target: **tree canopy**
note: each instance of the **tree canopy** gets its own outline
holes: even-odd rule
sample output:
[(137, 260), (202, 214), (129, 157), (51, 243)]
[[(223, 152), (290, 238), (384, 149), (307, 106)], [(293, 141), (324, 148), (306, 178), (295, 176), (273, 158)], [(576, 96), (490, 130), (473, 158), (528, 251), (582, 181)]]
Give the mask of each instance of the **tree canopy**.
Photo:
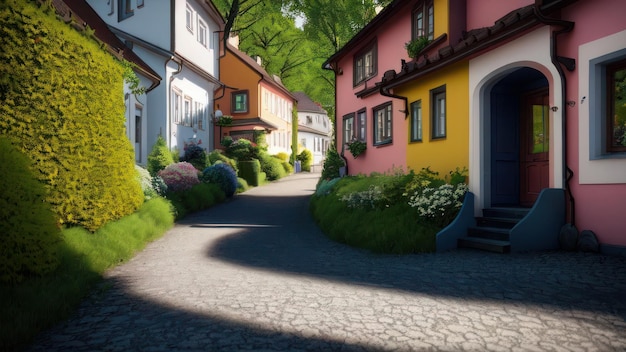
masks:
[[(240, 42), (239, 49), (251, 56), (260, 56), (266, 71), (281, 78), (284, 85), (291, 91), (303, 91), (315, 101), (320, 102), (330, 115), (334, 119), (334, 94), (335, 90), (333, 73), (322, 68), (323, 62), (335, 53), (375, 16), (377, 7), (387, 5), (391, 0), (267, 0), (214, 0), (215, 4), (227, 21), (225, 32), (239, 35)], [(302, 23), (301, 27), (296, 26), (296, 19)]]

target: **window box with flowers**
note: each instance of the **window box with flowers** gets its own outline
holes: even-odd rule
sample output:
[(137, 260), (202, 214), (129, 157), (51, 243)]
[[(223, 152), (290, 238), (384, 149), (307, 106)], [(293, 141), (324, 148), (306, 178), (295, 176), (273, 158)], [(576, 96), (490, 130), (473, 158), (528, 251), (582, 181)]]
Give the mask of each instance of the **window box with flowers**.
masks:
[(355, 159), (360, 155), (364, 153), (367, 147), (366, 143), (362, 141), (357, 139), (353, 139), (353, 140), (347, 143), (348, 149)]
[(426, 36), (420, 36), (422, 37), (417, 37), (413, 39), (409, 42), (405, 43), (405, 48), (407, 51), (408, 56), (414, 59), (418, 56), (423, 49), (430, 44), (431, 40)]
[(225, 126), (223, 127), (231, 126), (233, 121), (233, 117), (228, 115), (223, 115), (217, 119), (216, 124), (219, 126)]

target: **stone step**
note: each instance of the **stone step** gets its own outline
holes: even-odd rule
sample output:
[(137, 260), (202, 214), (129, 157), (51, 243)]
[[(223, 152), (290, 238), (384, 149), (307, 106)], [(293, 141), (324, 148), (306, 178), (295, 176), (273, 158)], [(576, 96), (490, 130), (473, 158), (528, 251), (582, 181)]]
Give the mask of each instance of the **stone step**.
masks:
[(482, 250), (499, 253), (510, 253), (510, 241), (504, 241), (491, 239), (476, 237), (466, 237), (458, 239), (458, 247), (465, 248), (470, 248)]

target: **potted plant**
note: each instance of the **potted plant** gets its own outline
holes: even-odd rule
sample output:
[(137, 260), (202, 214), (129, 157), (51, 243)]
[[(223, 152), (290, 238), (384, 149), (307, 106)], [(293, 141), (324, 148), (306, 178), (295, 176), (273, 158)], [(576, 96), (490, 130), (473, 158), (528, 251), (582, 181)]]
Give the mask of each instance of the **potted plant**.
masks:
[(415, 59), (422, 50), (431, 42), (428, 38), (427, 36), (420, 36), (422, 37), (417, 37), (413, 39), (409, 42), (405, 43), (405, 47), (407, 51), (408, 56), (414, 59)]
[(218, 118), (217, 125), (220, 126), (231, 126), (233, 119), (233, 117), (228, 115), (224, 115)]
[(365, 152), (365, 151), (367, 147), (366, 143), (362, 141), (357, 139), (353, 139), (353, 140), (347, 143), (348, 149), (355, 159), (360, 155)]

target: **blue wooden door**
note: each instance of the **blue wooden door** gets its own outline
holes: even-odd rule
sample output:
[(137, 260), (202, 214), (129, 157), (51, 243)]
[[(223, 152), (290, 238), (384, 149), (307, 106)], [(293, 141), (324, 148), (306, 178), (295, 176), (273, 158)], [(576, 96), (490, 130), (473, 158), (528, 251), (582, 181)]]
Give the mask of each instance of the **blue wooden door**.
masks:
[(492, 206), (519, 206), (520, 184), (520, 153), (519, 144), (520, 107), (518, 95), (514, 94), (504, 87), (494, 87), (491, 94), (491, 200)]

